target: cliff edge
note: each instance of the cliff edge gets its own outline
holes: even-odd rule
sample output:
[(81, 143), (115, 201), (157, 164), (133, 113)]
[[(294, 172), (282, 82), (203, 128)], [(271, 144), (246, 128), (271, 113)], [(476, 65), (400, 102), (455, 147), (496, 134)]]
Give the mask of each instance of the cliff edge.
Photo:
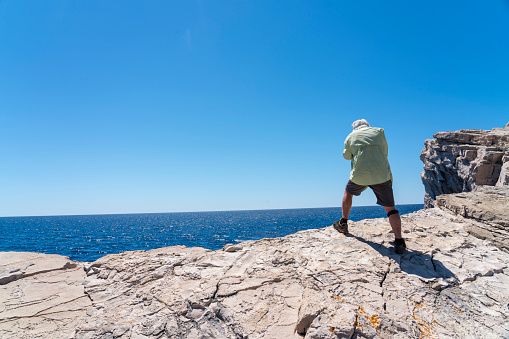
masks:
[(425, 140), (425, 145), (421, 155), (421, 160), (424, 164), (424, 170), (421, 175), (422, 181), (425, 187), (425, 195), (424, 202), (426, 208), (433, 207), (437, 196), (445, 194), (468, 192), (478, 186), (509, 186), (509, 123), (503, 128), (495, 128), (491, 131), (470, 129), (451, 132), (439, 132), (433, 135), (434, 139)]

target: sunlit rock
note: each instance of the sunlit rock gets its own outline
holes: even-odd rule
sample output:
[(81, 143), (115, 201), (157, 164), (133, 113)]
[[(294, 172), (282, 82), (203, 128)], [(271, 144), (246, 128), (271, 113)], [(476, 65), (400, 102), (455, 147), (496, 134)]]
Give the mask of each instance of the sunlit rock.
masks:
[(473, 236), (470, 230), (484, 223), (482, 218), (474, 219), (457, 214), (448, 207), (426, 209), (403, 216), (404, 235), (409, 249), (405, 255), (396, 255), (392, 246), (393, 235), (386, 217), (350, 223), (351, 235), (340, 234), (331, 227), (302, 231), (285, 237), (247, 242), (215, 251), (179, 246), (109, 255), (91, 263), (77, 263), (60, 256), (9, 252), (0, 253), (2, 276), (20, 272), (16, 279), (7, 279), (0, 287), (0, 337), (91, 338), (339, 338), (355, 335), (359, 338), (484, 337), (509, 337), (509, 254), (489, 241)]
[(444, 194), (468, 192), (478, 186), (484, 185), (493, 186), (504, 186), (509, 185), (509, 123), (503, 128), (495, 128), (491, 131), (483, 130), (461, 130), (454, 132), (439, 132), (433, 135), (435, 139), (429, 139), (425, 141), (425, 146), (420, 157), (424, 164), (424, 170), (421, 175), (426, 192), (424, 202), (426, 207), (432, 207), (437, 196)]

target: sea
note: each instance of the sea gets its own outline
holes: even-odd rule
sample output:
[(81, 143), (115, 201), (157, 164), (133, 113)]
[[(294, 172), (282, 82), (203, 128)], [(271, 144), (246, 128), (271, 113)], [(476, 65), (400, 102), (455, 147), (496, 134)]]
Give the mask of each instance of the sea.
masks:
[[(0, 218), (0, 251), (24, 251), (63, 255), (78, 261), (91, 262), (105, 255), (135, 250), (148, 250), (167, 246), (182, 245), (189, 247), (200, 247), (216, 250), (230, 244), (265, 238), (282, 237), (302, 230), (322, 228), (330, 225), (341, 218), (341, 208), (305, 208), (303, 209), (286, 209), (202, 212), (123, 214), (5, 217)], [(374, 218), (386, 217), (385, 211), (380, 206), (352, 207), (349, 219), (355, 221)], [(423, 208), (423, 204), (396, 205), (401, 214), (411, 213)]]

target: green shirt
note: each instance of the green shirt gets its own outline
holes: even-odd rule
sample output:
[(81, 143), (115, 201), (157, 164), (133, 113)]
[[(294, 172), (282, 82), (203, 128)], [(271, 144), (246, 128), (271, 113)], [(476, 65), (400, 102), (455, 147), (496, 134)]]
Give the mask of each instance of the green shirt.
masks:
[(351, 167), (350, 180), (356, 184), (365, 186), (383, 183), (392, 179), (392, 175), (389, 163), (387, 158), (388, 154), (388, 147), (383, 128), (370, 127), (365, 126), (353, 131), (346, 139), (343, 154), (344, 159), (351, 160)]

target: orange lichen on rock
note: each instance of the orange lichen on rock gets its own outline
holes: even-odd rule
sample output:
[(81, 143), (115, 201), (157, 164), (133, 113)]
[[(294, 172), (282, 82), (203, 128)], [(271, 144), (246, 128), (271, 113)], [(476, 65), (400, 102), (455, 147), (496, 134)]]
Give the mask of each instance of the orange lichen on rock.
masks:
[(419, 329), (422, 338), (437, 338), (437, 334), (435, 330), (433, 329), (432, 325), (422, 319), (418, 318), (414, 315), (412, 315), (412, 316), (419, 327)]
[(422, 310), (426, 311), (426, 305), (417, 302), (413, 300), (411, 300), (414, 304), (414, 308), (412, 312), (412, 316), (414, 320), (417, 324), (422, 338), (436, 338), (439, 336), (438, 335), (431, 324), (436, 324), (438, 323), (434, 320), (430, 323), (420, 318), (416, 317), (415, 312), (416, 309)]
[[(363, 316), (370, 322), (372, 326), (377, 330), (380, 325), (380, 320), (378, 315), (376, 314), (375, 314), (371, 316), (368, 315), (362, 306), (359, 306), (358, 313), (358, 315), (362, 315)], [(360, 327), (359, 323), (357, 326)]]
[(340, 296), (336, 295), (332, 295), (331, 298), (335, 299), (340, 302), (343, 302), (343, 300)]
[(375, 314), (376, 315), (369, 316), (365, 316), (372, 325), (377, 330), (380, 325), (380, 321), (379, 316)]

